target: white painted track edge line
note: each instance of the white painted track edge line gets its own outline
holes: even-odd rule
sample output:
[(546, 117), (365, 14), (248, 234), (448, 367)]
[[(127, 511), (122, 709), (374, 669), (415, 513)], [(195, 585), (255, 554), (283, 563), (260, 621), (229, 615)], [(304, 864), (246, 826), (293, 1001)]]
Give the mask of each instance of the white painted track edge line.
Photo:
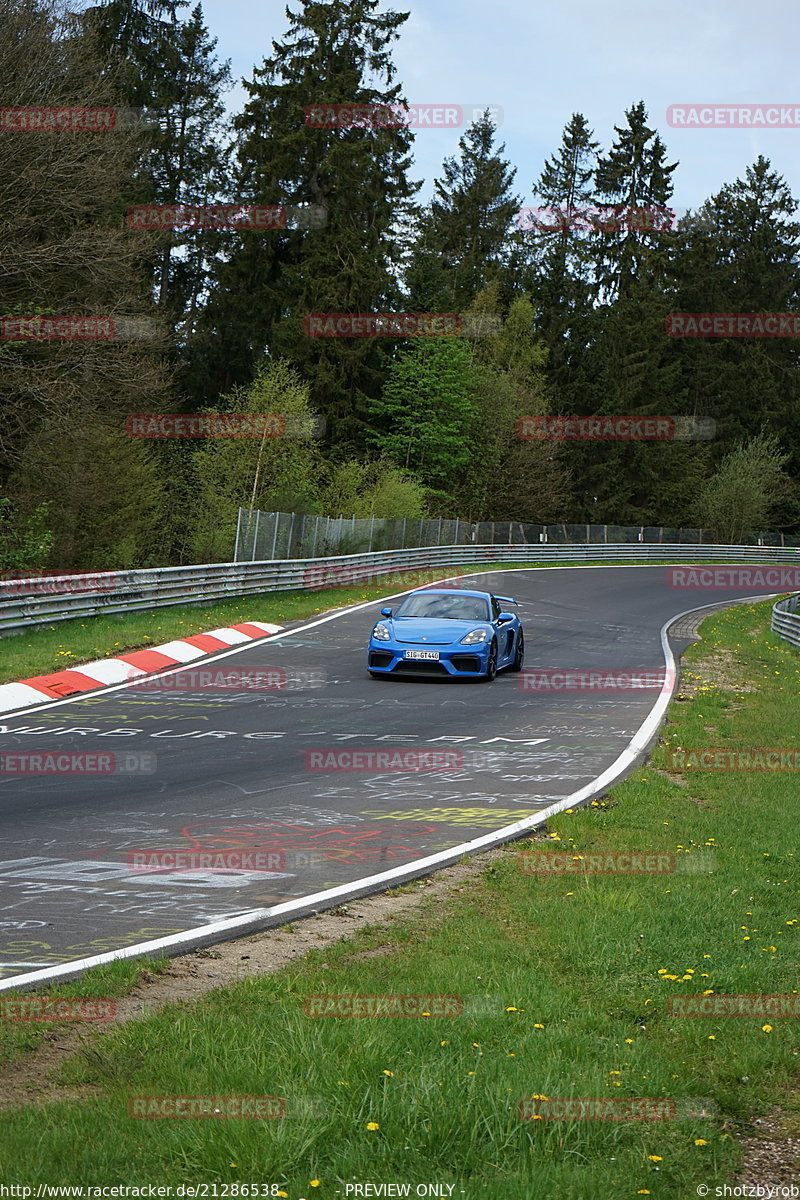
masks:
[[(173, 935), (23, 975), (0, 980), (0, 992), (18, 988), (30, 988), (75, 977), (92, 968), (113, 962), (172, 950), (175, 954), (182, 948), (187, 952), (205, 945), (234, 939), (220, 935), (254, 933), (285, 923), (285, 917), (305, 918), (316, 913), (315, 904), (326, 908), (347, 899), (353, 900), (455, 863), (466, 854), (474, 854), (513, 840), (568, 808), (581, 804), (619, 779), (644, 752), (659, 728), (677, 683), (676, 659), (669, 642), (669, 629), (682, 618), (707, 609), (720, 609), (720, 601), (686, 610), (671, 617), (661, 628), (660, 635), (666, 670), (662, 689), (653, 707), (627, 746), (607, 769), (587, 785), (538, 813), (466, 843), (375, 875), (265, 909), (256, 909), (232, 918), (198, 927)], [(727, 607), (772, 598), (768, 595), (733, 599)], [(486, 573), (511, 573), (500, 570)]]

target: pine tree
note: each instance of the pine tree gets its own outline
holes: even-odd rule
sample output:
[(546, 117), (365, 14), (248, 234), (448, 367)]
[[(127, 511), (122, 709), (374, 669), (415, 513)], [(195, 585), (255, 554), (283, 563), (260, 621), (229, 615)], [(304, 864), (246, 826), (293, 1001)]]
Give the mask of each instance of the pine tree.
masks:
[(610, 208), (609, 228), (599, 228), (592, 238), (596, 259), (596, 284), (600, 295), (610, 299), (627, 296), (645, 269), (663, 287), (666, 278), (665, 247), (668, 241), (662, 228), (649, 229), (643, 216), (631, 219), (631, 213), (660, 214), (665, 210), (673, 192), (672, 175), (678, 165), (666, 163), (666, 147), (657, 132), (649, 127), (645, 103), (640, 100), (626, 111), (627, 126), (615, 128), (617, 138), (608, 154), (599, 158), (596, 173), (596, 189), (598, 201)]
[[(743, 177), (725, 186), (681, 229), (673, 312), (759, 313), (800, 311), (800, 223), (797, 219), (798, 204), (784, 180), (761, 155)], [(718, 435), (713, 447), (716, 462), (736, 445), (765, 431), (777, 435), (790, 458), (790, 471), (800, 475), (800, 350), (794, 337), (761, 338), (672, 338), (692, 403), (717, 419)]]
[[(114, 72), (123, 103), (139, 110), (145, 130), (129, 191), (130, 205), (205, 205), (219, 199), (224, 186), (222, 138), (223, 93), (230, 85), (229, 64), (218, 64), (215, 54), (217, 41), (209, 37), (199, 3), (184, 22), (178, 12), (189, 0), (107, 0), (86, 10), (80, 18), (84, 28), (91, 31)], [(169, 318), (175, 334), (183, 340), (191, 330), (193, 313), (208, 281), (209, 261), (218, 247), (214, 234), (196, 229), (166, 230), (154, 236), (150, 271), (157, 304)]]
[(497, 279), (509, 293), (513, 275), (514, 251), (513, 224), (521, 199), (510, 192), (516, 172), (503, 157), (505, 145), (495, 146), (496, 127), (487, 109), (469, 128), (459, 142), (460, 156), (445, 159), (442, 178), (435, 181), (433, 198), (419, 221), (415, 245), (407, 274), (410, 308), (422, 311), (463, 312), (482, 289)]
[(306, 110), (316, 105), (398, 105), (402, 100), (389, 50), (408, 14), (376, 13), (379, 0), (310, 0), (298, 14), (287, 10), (291, 28), (246, 86), (250, 100), (235, 122), (237, 162), (231, 185), (237, 200), (251, 204), (290, 205), (316, 209), (325, 221), (320, 227), (232, 235), (218, 270), (198, 345), (194, 348), (193, 386), (211, 395), (230, 384), (247, 380), (265, 353), (291, 358), (311, 385), (313, 406), (327, 418), (329, 439), (343, 452), (364, 445), (366, 397), (379, 393), (387, 348), (373, 339), (309, 338), (303, 320), (313, 313), (388, 311), (398, 298), (393, 265), (399, 257), (398, 231), (413, 191), (406, 178), (412, 134), (404, 124), (373, 127), (316, 127), (306, 122)]
[[(538, 314), (538, 324), (549, 350), (548, 373), (557, 395), (565, 384), (570, 368), (585, 335), (584, 326), (591, 307), (591, 254), (583, 220), (577, 222), (572, 215), (591, 211), (598, 145), (584, 116), (575, 112), (564, 130), (561, 145), (556, 155), (547, 160), (540, 178), (533, 184), (533, 192), (547, 212), (525, 224), (533, 227), (524, 235), (533, 252), (535, 267), (532, 283), (532, 293)], [(562, 227), (542, 229), (543, 224)], [(558, 214), (563, 214), (563, 221), (559, 222)]]

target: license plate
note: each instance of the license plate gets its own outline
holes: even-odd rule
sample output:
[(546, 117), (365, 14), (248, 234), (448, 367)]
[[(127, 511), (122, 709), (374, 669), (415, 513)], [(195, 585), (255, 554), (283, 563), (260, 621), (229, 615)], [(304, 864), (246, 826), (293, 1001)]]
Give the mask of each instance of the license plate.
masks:
[(405, 659), (420, 660), (439, 660), (440, 656), (439, 652), (426, 650), (405, 650), (404, 655)]

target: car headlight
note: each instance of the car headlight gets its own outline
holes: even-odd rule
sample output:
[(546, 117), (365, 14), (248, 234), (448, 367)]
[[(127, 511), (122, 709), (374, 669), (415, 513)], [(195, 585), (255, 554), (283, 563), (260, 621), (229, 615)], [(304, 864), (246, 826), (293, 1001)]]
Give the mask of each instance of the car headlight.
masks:
[(391, 640), (391, 635), (387, 626), (382, 623), (378, 623), (374, 628), (372, 632), (372, 636), (375, 640), (384, 641)]
[(486, 640), (487, 636), (487, 632), (482, 629), (476, 629), (471, 631), (461, 639), (460, 644), (467, 645), (476, 645)]

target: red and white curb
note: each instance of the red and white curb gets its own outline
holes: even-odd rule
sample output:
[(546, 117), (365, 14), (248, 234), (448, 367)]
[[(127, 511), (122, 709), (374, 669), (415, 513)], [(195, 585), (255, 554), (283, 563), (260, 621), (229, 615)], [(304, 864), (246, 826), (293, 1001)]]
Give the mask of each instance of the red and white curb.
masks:
[(43, 700), (58, 699), (129, 681), (133, 678), (199, 659), (242, 643), (267, 637), (281, 631), (283, 626), (257, 621), (251, 621), (171, 641), (159, 646), (151, 647), (88, 663), (47, 675), (29, 678), (0, 686), (0, 713), (41, 704)]

